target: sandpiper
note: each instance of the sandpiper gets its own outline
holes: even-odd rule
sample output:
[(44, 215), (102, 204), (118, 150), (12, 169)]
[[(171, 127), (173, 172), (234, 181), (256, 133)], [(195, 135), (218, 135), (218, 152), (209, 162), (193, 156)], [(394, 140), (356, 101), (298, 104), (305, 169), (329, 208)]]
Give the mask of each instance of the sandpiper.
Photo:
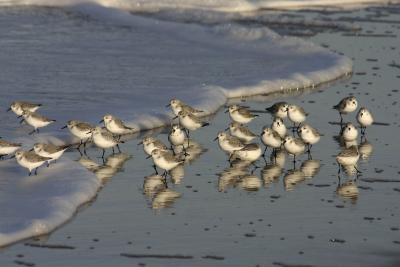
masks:
[(52, 161), (56, 162), (56, 160), (60, 158), (65, 151), (70, 147), (70, 145), (66, 145), (58, 146), (52, 144), (36, 143), (33, 147), (34, 152), (38, 155), (44, 157), (49, 158), (51, 159), (47, 161), (48, 166)]
[(103, 123), (104, 121), (104, 124), (107, 130), (112, 133), (119, 136), (119, 137), (124, 134), (129, 134), (135, 132), (136, 129), (131, 127), (126, 126), (121, 119), (117, 118), (117, 117), (110, 114), (106, 114), (107, 115), (104, 115), (102, 121), (101, 119), (99, 123)]
[(10, 106), (7, 110), (7, 112), (12, 110), (17, 116), (21, 116), (23, 112), (23, 111), (27, 110), (28, 111), (34, 112), (42, 106), (42, 104), (37, 104), (24, 101), (14, 101), (16, 102), (12, 102)]
[(7, 140), (0, 139), (0, 158), (2, 159), (6, 156), (14, 153), (19, 149), (21, 148), (22, 144), (20, 143), (14, 143), (6, 141)]
[[(294, 105), (289, 105), (288, 110), (288, 116), (289, 120), (293, 122), (293, 127), (296, 128), (296, 127), (298, 128), (301, 123), (305, 121), (308, 115), (308, 113), (306, 113), (302, 107)], [(297, 123), (297, 127), (296, 125)]]
[(294, 163), (296, 160), (296, 156), (303, 154), (305, 150), (305, 145), (303, 141), (299, 138), (295, 138), (291, 136), (286, 136), (284, 140), (284, 147), (288, 154), (290, 154), (294, 156)]
[(140, 145), (144, 144), (143, 145), (144, 152), (148, 155), (152, 155), (151, 154), (154, 149), (164, 150), (167, 151), (168, 149), (166, 145), (163, 142), (156, 138), (149, 136), (144, 138), (142, 138), (144, 139), (137, 144)]
[(94, 144), (103, 150), (102, 154), (102, 158), (104, 159), (105, 149), (109, 148), (113, 148), (113, 153), (114, 155), (114, 148), (116, 145), (120, 153), (121, 151), (119, 147), (119, 143), (124, 143), (124, 142), (115, 137), (113, 134), (106, 129), (103, 129), (99, 127), (95, 127), (95, 128), (89, 131), (90, 132), (92, 133), (92, 137)]
[(230, 134), (238, 138), (246, 143), (250, 142), (251, 141), (258, 136), (252, 132), (246, 127), (236, 122), (232, 122), (226, 130), (230, 129)]
[(225, 113), (229, 112), (229, 114), (232, 120), (241, 124), (244, 124), (248, 123), (258, 116), (258, 115), (253, 114), (245, 107), (244, 107), (237, 105), (231, 105)]
[(170, 152), (157, 149), (154, 149), (151, 154), (151, 155), (146, 158), (148, 158), (152, 157), (153, 160), (155, 165), (165, 171), (163, 176), (166, 177), (167, 173), (172, 169), (179, 165), (180, 164), (184, 163), (184, 160), (179, 159), (176, 157)]
[(204, 127), (209, 125), (209, 123), (203, 121), (191, 113), (183, 110), (178, 113), (178, 114), (174, 119), (178, 117), (179, 117), (179, 121), (180, 125), (184, 127), (187, 131), (187, 136), (188, 144), (189, 146), (190, 131), (193, 131), (198, 129), (199, 128)]
[(32, 173), (32, 170), (35, 169), (35, 175), (37, 175), (37, 169), (43, 164), (49, 160), (51, 160), (51, 158), (39, 156), (34, 152), (22, 151), (24, 150), (18, 150), (13, 157), (15, 157), (19, 165), (28, 169), (29, 169), (29, 177)]
[(258, 160), (261, 155), (262, 155), (262, 151), (259, 145), (255, 143), (251, 143), (246, 145), (242, 148), (233, 152), (233, 156), (237, 156), (239, 158), (244, 161), (247, 161), (252, 163)]
[(276, 117), (273, 121), (272, 125), (271, 126), (272, 130), (276, 131), (280, 136), (282, 138), (284, 138), (286, 135), (287, 129), (284, 123), (282, 118)]
[(71, 133), (80, 140), (80, 143), (77, 148), (79, 150), (81, 145), (85, 146), (84, 147), (84, 152), (86, 155), (86, 145), (87, 143), (90, 139), (92, 135), (91, 130), (94, 129), (94, 126), (88, 123), (76, 120), (69, 120), (66, 125), (61, 128), (62, 129), (68, 128)]
[(349, 142), (354, 141), (357, 139), (358, 135), (358, 131), (356, 127), (351, 123), (349, 122), (350, 123), (346, 123), (344, 127), (342, 128), (341, 135), (344, 140), (344, 141)]
[(184, 130), (178, 125), (174, 124), (173, 126), (172, 124), (171, 130), (168, 136), (168, 139), (172, 146), (182, 146), (183, 150), (186, 137), (186, 134)]
[(336, 160), (339, 166), (338, 174), (339, 174), (341, 169), (340, 167), (343, 166), (352, 166), (358, 172), (356, 173), (361, 173), (357, 168), (356, 166), (360, 156), (357, 146), (353, 145), (352, 147), (346, 148), (339, 153), (336, 157)]
[(372, 115), (369, 111), (369, 110), (364, 107), (362, 107), (359, 111), (357, 115), (357, 120), (360, 125), (361, 129), (361, 134), (364, 135), (365, 133), (366, 127), (372, 125), (372, 124), (374, 120)]
[(344, 123), (343, 122), (343, 118), (342, 115), (350, 113), (356, 110), (358, 105), (357, 99), (353, 96), (349, 96), (342, 99), (337, 105), (333, 106), (333, 109), (339, 110), (338, 111), (341, 119), (340, 124)]
[(239, 138), (235, 137), (230, 135), (225, 132), (219, 132), (217, 137), (213, 140), (215, 141), (218, 140), (218, 143), (221, 149), (231, 155), (234, 151), (244, 148), (245, 146), (240, 140)]
[(262, 132), (261, 135), (261, 139), (262, 143), (266, 146), (263, 154), (265, 157), (265, 152), (266, 152), (268, 147), (271, 147), (274, 151), (275, 153), (275, 150), (281, 147), (283, 139), (282, 141), (282, 139), (278, 133), (270, 128), (265, 127)]
[(180, 111), (184, 111), (190, 113), (194, 115), (202, 115), (200, 114), (205, 112), (204, 111), (196, 109), (186, 104), (182, 101), (177, 99), (172, 99), (168, 105), (165, 107), (171, 107), (173, 112), (177, 117)]
[(38, 133), (40, 128), (44, 127), (56, 121), (45, 117), (35, 112), (32, 112), (28, 110), (24, 110), (21, 116), (23, 116), (24, 120), (25, 121), (35, 129), (31, 132), (28, 134), (30, 135), (36, 132)]
[(310, 152), (312, 145), (313, 145), (319, 142), (322, 135), (318, 132), (318, 130), (314, 128), (307, 124), (303, 124), (298, 131), (299, 134), (304, 143), (308, 145), (308, 152)]
[(280, 118), (282, 119), (287, 117), (287, 110), (289, 106), (290, 105), (286, 102), (278, 102), (267, 108), (265, 110), (272, 114), (275, 118)]

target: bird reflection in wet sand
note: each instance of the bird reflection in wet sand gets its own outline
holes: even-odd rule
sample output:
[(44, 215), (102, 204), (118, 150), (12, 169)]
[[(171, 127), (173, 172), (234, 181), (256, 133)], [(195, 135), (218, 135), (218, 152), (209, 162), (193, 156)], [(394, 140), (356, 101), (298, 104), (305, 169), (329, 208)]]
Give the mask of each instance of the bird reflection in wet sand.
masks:
[(143, 191), (146, 196), (150, 198), (153, 198), (157, 192), (166, 189), (166, 184), (163, 177), (160, 175), (154, 174), (152, 175), (146, 176), (144, 179), (143, 187)]
[(232, 166), (226, 169), (217, 175), (219, 176), (218, 183), (218, 191), (220, 192), (224, 191), (229, 187), (235, 187), (237, 183), (242, 176), (248, 175), (249, 164), (244, 164), (244, 162), (242, 161), (234, 161), (233, 163), (232, 161)]
[(251, 174), (252, 175), (246, 175), (241, 177), (238, 182), (239, 187), (247, 191), (258, 191), (261, 186), (261, 181), (259, 177)]
[(96, 162), (90, 159), (89, 157), (83, 156), (77, 161), (87, 169), (92, 172), (98, 177), (100, 181), (105, 182), (112, 177), (117, 173), (123, 170), (123, 166), (125, 162), (131, 158), (131, 156), (125, 153), (119, 153), (108, 156), (105, 160), (105, 163), (102, 165), (100, 165)]
[(302, 163), (300, 168), (303, 173), (304, 173), (306, 179), (307, 178), (312, 178), (316, 175), (317, 175), (320, 169), (320, 162), (319, 160), (309, 159), (310, 160), (306, 160)]
[(196, 160), (204, 153), (208, 150), (206, 149), (205, 149), (198, 143), (192, 139), (191, 138), (189, 145), (189, 147), (186, 142), (183, 146), (176, 146), (174, 147), (174, 151), (175, 155), (183, 159), (184, 159), (185, 163), (191, 163)]
[(338, 195), (344, 199), (352, 200), (350, 201), (354, 204), (356, 203), (358, 198), (359, 192), (356, 181), (352, 180), (346, 181), (346, 182), (341, 184), (339, 179), (339, 181), (338, 186), (336, 190), (337, 195)]
[(152, 208), (158, 210), (163, 208), (167, 208), (172, 206), (179, 197), (180, 199), (181, 194), (180, 193), (167, 188), (162, 190), (161, 190), (156, 193), (152, 201)]
[(367, 160), (371, 155), (373, 151), (373, 145), (364, 138), (362, 138), (362, 140), (358, 148), (360, 155), (360, 156), (362, 160)]
[(271, 162), (276, 164), (282, 168), (284, 168), (286, 160), (286, 155), (285, 150), (281, 149), (277, 149), (279, 150), (275, 150), (275, 152), (272, 152), (270, 156), (270, 160)]
[(296, 185), (304, 181), (306, 177), (305, 176), (304, 172), (300, 171), (302, 170), (292, 169), (294, 170), (289, 170), (285, 175), (283, 179), (283, 181), (284, 187), (286, 191), (292, 191)]
[(170, 171), (171, 180), (173, 184), (181, 184), (182, 180), (184, 177), (184, 167), (183, 165), (179, 165), (177, 166), (171, 170)]
[(266, 188), (268, 188), (270, 184), (278, 182), (279, 178), (282, 174), (283, 169), (282, 168), (281, 166), (275, 163), (269, 163), (271, 164), (266, 164), (264, 168), (261, 171), (261, 177), (263, 181), (265, 189)]

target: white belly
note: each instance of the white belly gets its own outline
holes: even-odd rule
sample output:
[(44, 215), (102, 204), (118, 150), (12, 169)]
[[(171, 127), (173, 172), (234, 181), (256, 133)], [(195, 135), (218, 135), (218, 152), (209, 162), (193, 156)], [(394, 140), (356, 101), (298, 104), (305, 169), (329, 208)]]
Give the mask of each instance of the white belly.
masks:
[(44, 121), (38, 120), (32, 117), (28, 117), (24, 119), (26, 120), (25, 121), (30, 125), (36, 129), (37, 128), (45, 127), (46, 126), (50, 124), (52, 122), (50, 121)]
[(289, 119), (293, 122), (298, 123), (304, 122), (306, 120), (306, 116), (301, 113), (297, 111), (295, 112), (289, 112), (288, 115)]
[(184, 117), (186, 118), (180, 119), (180, 124), (185, 128), (191, 131), (193, 131), (201, 127), (201, 125), (200, 124), (195, 122), (189, 118), (189, 116)]
[(96, 145), (97, 146), (103, 149), (105, 149), (113, 147), (117, 144), (111, 140), (108, 140), (104, 138), (100, 135), (94, 135), (93, 137), (93, 141)]
[(12, 154), (17, 151), (20, 147), (13, 147), (9, 146), (11, 147), (0, 147), (0, 155), (5, 155)]
[(21, 166), (26, 168), (30, 170), (28, 171), (31, 171), (36, 168), (40, 166), (44, 163), (44, 161), (42, 162), (33, 162), (27, 161), (23, 156), (21, 160), (17, 160), (18, 162)]
[(244, 124), (248, 123), (253, 120), (252, 116), (251, 118), (247, 118), (241, 115), (240, 114), (238, 111), (233, 111), (235, 112), (230, 113), (230, 116), (232, 120), (239, 123)]
[(185, 135), (182, 130), (180, 133), (171, 134), (169, 137), (169, 139), (172, 144), (172, 145), (176, 146), (184, 144), (185, 140)]
[(261, 138), (262, 142), (267, 146), (274, 148), (278, 148), (281, 147), (281, 141), (276, 139), (271, 136), (267, 135), (263, 135)]

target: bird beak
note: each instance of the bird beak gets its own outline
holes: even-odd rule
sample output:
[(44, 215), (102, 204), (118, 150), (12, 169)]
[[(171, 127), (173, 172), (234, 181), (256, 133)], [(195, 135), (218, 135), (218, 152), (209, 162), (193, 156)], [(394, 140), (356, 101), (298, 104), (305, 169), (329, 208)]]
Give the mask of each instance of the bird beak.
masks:
[(93, 132), (93, 130), (91, 130), (86, 133), (89, 134)]
[(99, 121), (99, 123), (103, 123), (104, 121), (104, 119), (103, 119)]
[(61, 128), (62, 129), (64, 129), (68, 127), (68, 125), (66, 125)]
[(30, 152), (34, 150), (34, 148), (33, 148), (29, 150)]
[(167, 104), (166, 107), (170, 107), (171, 105), (172, 104)]
[(7, 110), (7, 112), (11, 111), (11, 107), (10, 106)]
[(179, 117), (177, 116), (176, 116), (172, 118), (174, 120)]
[(228, 109), (223, 113), (228, 113), (229, 111), (229, 109)]
[(152, 157), (151, 155), (150, 155), (145, 158), (148, 159)]
[(141, 141), (136, 145), (142, 145), (143, 143), (143, 141)]
[(263, 132), (259, 135), (262, 136), (264, 135), (264, 132)]
[(214, 141), (218, 140), (218, 138), (217, 136), (215, 139), (212, 140)]
[(224, 130), (226, 131), (230, 129), (230, 127), (228, 127)]
[(20, 118), (24, 115), (20, 115), (16, 118)]
[(11, 156), (10, 159), (13, 158), (17, 157), (15, 155), (15, 154)]

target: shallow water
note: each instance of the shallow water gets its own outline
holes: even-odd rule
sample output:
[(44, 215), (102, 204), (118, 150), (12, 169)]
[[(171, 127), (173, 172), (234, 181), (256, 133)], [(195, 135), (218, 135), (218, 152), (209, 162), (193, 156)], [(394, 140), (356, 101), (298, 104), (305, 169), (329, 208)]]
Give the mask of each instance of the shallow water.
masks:
[[(242, 187), (250, 183), (257, 186), (257, 179), (238, 181), (225, 188), (216, 174), (229, 167), (225, 156), (211, 140), (228, 124), (227, 114), (220, 112), (211, 120), (212, 125), (194, 133), (193, 137), (206, 151), (190, 164), (185, 166), (184, 176), (177, 185), (169, 180), (169, 194), (160, 195), (153, 202), (143, 194), (143, 178), (152, 173), (151, 163), (146, 159), (140, 147), (136, 146), (137, 140), (128, 141), (121, 150), (133, 156), (120, 167), (110, 164), (99, 170), (98, 176), (106, 179), (105, 184), (95, 200), (83, 208), (73, 220), (52, 234), (39, 240), (29, 240), (29, 244), (65, 245), (70, 247), (51, 249), (26, 246), (24, 242), (3, 250), (0, 259), (0, 266), (11, 266), (17, 261), (34, 263), (38, 266), (108, 266), (115, 263), (121, 266), (144, 265), (148, 266), (205, 265), (264, 266), (294, 264), (317, 266), (397, 266), (399, 262), (399, 208), (398, 204), (400, 183), (397, 153), (400, 147), (393, 137), (398, 135), (398, 102), (400, 70), (391, 64), (399, 55), (397, 37), (364, 37), (350, 36), (340, 32), (321, 32), (309, 39), (352, 57), (354, 61), (354, 75), (350, 78), (313, 92), (280, 96), (253, 97), (245, 102), (255, 110), (262, 110), (274, 101), (283, 100), (302, 105), (310, 114), (308, 122), (326, 135), (313, 149), (313, 160), (320, 160), (320, 169), (314, 177), (301, 180), (292, 187), (285, 187), (285, 174), (294, 167), (287, 156), (283, 172), (275, 182), (266, 185), (259, 174), (265, 165), (262, 159), (256, 164), (262, 167), (254, 172), (261, 184), (257, 191), (249, 191)], [(355, 182), (358, 187), (357, 197), (348, 198), (337, 193), (338, 179), (334, 156), (339, 152), (339, 145), (333, 138), (339, 132), (339, 126), (327, 123), (338, 120), (338, 114), (330, 108), (346, 95), (354, 93), (362, 105), (366, 105), (373, 113), (377, 122), (389, 123), (390, 126), (373, 126), (367, 130), (367, 139), (373, 148), (372, 154), (360, 163), (359, 168), (363, 173)], [(357, 22), (362, 28), (361, 34), (399, 34), (399, 23)], [(385, 15), (385, 19), (398, 20), (397, 9), (377, 8), (346, 14), (346, 16), (367, 18)], [(173, 255), (177, 254), (194, 257), (189, 259), (124, 258), (120, 253)], [(248, 125), (257, 134), (263, 126), (272, 122), (268, 114), (261, 114), (260, 118)], [(100, 165), (100, 152), (91, 148), (89, 156)], [(343, 14), (333, 13), (324, 16), (334, 19), (343, 18)], [(77, 161), (79, 153), (69, 151), (68, 156)], [(342, 183), (356, 178), (342, 175)], [(322, 16), (312, 12), (304, 15), (311, 18)], [(302, 156), (296, 168), (307, 160), (307, 156)], [(172, 191), (179, 193), (180, 197), (173, 199)], [(166, 135), (163, 131), (159, 137), (166, 142)], [(345, 118), (355, 122), (353, 114)], [(222, 258), (210, 259), (205, 256), (217, 256)], [(169, 207), (155, 209), (164, 205)]]

